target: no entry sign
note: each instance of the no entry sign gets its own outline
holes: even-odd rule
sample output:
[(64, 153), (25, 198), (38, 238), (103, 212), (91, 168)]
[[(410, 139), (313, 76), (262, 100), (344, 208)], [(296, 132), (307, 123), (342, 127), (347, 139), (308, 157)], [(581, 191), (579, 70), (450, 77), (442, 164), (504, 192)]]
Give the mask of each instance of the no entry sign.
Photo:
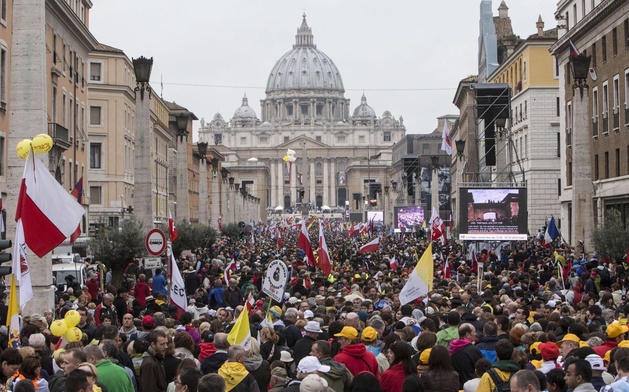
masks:
[(148, 253), (154, 256), (159, 256), (163, 254), (166, 248), (166, 238), (164, 233), (159, 229), (153, 229), (148, 232), (145, 241), (145, 245)]

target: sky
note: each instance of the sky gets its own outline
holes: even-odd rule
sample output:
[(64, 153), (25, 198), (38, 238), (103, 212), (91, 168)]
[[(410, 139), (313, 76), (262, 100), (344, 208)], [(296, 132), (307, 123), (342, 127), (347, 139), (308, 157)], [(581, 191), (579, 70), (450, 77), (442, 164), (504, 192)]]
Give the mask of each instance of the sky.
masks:
[[(437, 129), (437, 117), (447, 114), (459, 114), (452, 102), (459, 80), (476, 74), (480, 10), (480, 0), (260, 0), (93, 0), (89, 28), (98, 41), (123, 50), (129, 58), (154, 57), (151, 85), (165, 99), (186, 107), (200, 119), (211, 120), (218, 111), (228, 121), (240, 105), (245, 94), (260, 119), (260, 108), (269, 74), (278, 59), (292, 48), (304, 12), (318, 49), (328, 55), (339, 69), (352, 110), (359, 105), (363, 93), (379, 117), (388, 109), (396, 118), (402, 116), (408, 133), (425, 134)], [(507, 0), (514, 33), (524, 38), (536, 32), (536, 20), (541, 15), (547, 29), (555, 27), (554, 13), (558, 0)], [(493, 0), (494, 16), (498, 14), (499, 0)], [(195, 122), (194, 141), (200, 124)]]

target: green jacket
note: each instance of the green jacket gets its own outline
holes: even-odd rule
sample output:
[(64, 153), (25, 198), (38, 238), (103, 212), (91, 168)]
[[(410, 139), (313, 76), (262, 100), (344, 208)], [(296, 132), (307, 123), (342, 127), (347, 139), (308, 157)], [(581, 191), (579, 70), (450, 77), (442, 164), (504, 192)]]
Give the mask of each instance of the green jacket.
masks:
[(124, 368), (114, 363), (108, 358), (97, 363), (96, 366), (98, 377), (98, 381), (105, 385), (108, 391), (125, 392), (135, 392), (131, 378)]
[(437, 338), (437, 344), (444, 346), (447, 348), (452, 340), (457, 339), (459, 338), (458, 329), (458, 327), (454, 326), (456, 327), (449, 327), (445, 329), (440, 331), (436, 334)]

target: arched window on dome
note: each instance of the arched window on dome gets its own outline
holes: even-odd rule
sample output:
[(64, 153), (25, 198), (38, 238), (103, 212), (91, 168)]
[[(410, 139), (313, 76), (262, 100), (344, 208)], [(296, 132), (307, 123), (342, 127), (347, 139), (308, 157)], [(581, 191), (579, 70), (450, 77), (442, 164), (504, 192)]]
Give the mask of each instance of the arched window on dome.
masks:
[(322, 166), (321, 162), (317, 162), (315, 166), (315, 175), (318, 176), (322, 176), (323, 174)]

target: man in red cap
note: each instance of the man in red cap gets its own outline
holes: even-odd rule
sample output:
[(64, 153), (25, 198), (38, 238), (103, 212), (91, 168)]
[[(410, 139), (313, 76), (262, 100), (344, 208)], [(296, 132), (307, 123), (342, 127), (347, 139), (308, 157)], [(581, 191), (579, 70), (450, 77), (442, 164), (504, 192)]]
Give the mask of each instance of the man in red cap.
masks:
[(541, 352), (543, 362), (541, 366), (538, 370), (546, 374), (551, 370), (555, 368), (562, 368), (556, 361), (559, 356), (559, 350), (557, 346), (554, 342), (547, 342), (539, 345), (539, 348)]

